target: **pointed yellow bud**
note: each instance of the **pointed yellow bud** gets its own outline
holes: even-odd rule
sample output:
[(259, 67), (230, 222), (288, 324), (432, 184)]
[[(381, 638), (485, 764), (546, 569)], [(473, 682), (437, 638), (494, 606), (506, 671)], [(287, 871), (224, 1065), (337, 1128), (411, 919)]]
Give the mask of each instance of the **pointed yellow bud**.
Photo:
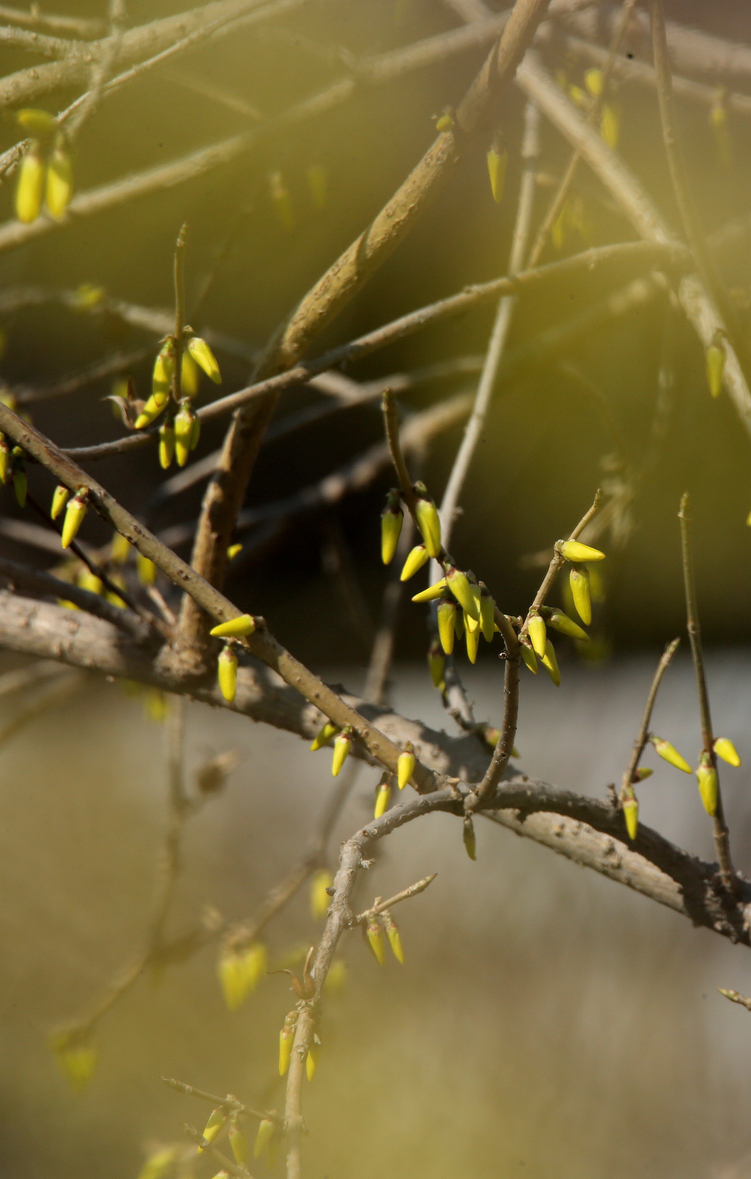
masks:
[(60, 220), (64, 217), (73, 194), (73, 173), (71, 157), (66, 149), (58, 146), (53, 152), (49, 161), (47, 172), (45, 200), (48, 211), (54, 219)]
[(265, 944), (258, 942), (254, 942), (244, 948), (240, 955), (247, 993), (255, 991), (261, 979), (268, 973), (268, 954)]
[(721, 395), (726, 358), (726, 352), (721, 334), (716, 333), (706, 352), (706, 371), (709, 388), (713, 399)]
[(503, 196), (508, 158), (508, 152), (504, 149), (499, 150), (495, 145), (487, 152), (487, 163), (492, 195), (495, 203), (501, 203)]
[(539, 658), (544, 660), (547, 638), (545, 621), (540, 614), (536, 613), (531, 616), (528, 625), (528, 633), (534, 652)]
[[(227, 1115), (226, 1110), (222, 1107), (215, 1108), (209, 1118), (203, 1131), (202, 1137), (207, 1145), (210, 1145), (217, 1137), (223, 1128), (227, 1120)], [(203, 1153), (206, 1146), (198, 1146), (198, 1153)]]
[(315, 873), (311, 881), (310, 890), (310, 898), (311, 912), (314, 920), (319, 920), (325, 917), (331, 903), (331, 896), (327, 890), (333, 886), (333, 877), (329, 871), (324, 868)]
[(466, 574), (451, 565), (447, 574), (446, 583), (467, 616), (477, 623), (480, 619), (480, 612), (478, 602)]
[(617, 111), (613, 107), (608, 104), (603, 104), (600, 123), (600, 131), (603, 141), (610, 147), (614, 149), (618, 146), (620, 130), (620, 117)]
[(574, 562), (588, 562), (597, 561), (605, 559), (605, 554), (599, 550), (575, 540), (565, 540), (557, 542), (555, 547), (558, 551), (567, 561)]
[(404, 961), (403, 949), (401, 941), (399, 929), (396, 923), (388, 910), (384, 910), (381, 916), (388, 940), (393, 953), (401, 965)]
[(258, 1158), (268, 1146), (275, 1133), (275, 1122), (268, 1118), (263, 1118), (259, 1124), (254, 1146), (253, 1154), (254, 1158)]
[(428, 553), (426, 547), (421, 544), (412, 549), (406, 558), (405, 563), (400, 576), (401, 581), (409, 580), (429, 559)]
[(244, 614), (219, 624), (212, 628), (209, 633), (212, 637), (227, 638), (231, 637), (236, 638), (248, 636), (254, 632), (256, 628), (256, 623), (254, 617), (248, 614)]
[(595, 68), (591, 68), (585, 71), (584, 78), (586, 88), (591, 96), (597, 98), (602, 95), (604, 88), (604, 76), (601, 70)]
[(335, 735), (339, 732), (339, 728), (332, 721), (327, 721), (314, 739), (310, 747), (311, 751), (315, 751), (329, 744)]
[(38, 144), (33, 143), (20, 162), (15, 198), (15, 212), (20, 221), (27, 224), (36, 221), (41, 211), (43, 196), (46, 168), (38, 149)]
[(392, 490), (389, 494), (386, 506), (382, 514), (381, 521), (382, 558), (384, 566), (390, 564), (395, 554), (402, 527), (403, 517), (399, 493)]
[(68, 502), (62, 529), (61, 543), (64, 549), (69, 547), (79, 530), (87, 511), (86, 490), (81, 488)]
[(249, 1145), (247, 1137), (240, 1127), (237, 1117), (233, 1116), (230, 1120), (228, 1135), (233, 1154), (236, 1162), (241, 1165), (245, 1165), (249, 1159)]
[(495, 604), (493, 599), (484, 583), (480, 581), (479, 585), (480, 591), (480, 622), (483, 636), (488, 643), (492, 642), (496, 628), (494, 616), (495, 608)]
[(590, 573), (586, 566), (573, 564), (571, 568), (569, 576), (573, 601), (577, 612), (585, 625), (590, 625), (592, 620), (590, 586)]
[(416, 760), (411, 742), (406, 742), (404, 751), (398, 756), (397, 769), (398, 786), (400, 790), (404, 789), (412, 777), (416, 764)]
[(288, 1069), (290, 1061), (295, 1031), (296, 1016), (296, 1012), (291, 1012), (286, 1018), (280, 1033), (279, 1068), (279, 1072), (280, 1076), (284, 1076)]
[(563, 611), (558, 608), (543, 607), (544, 616), (548, 626), (552, 627), (556, 630), (579, 641), (589, 641), (589, 635), (580, 627)]
[(708, 754), (703, 753), (696, 774), (700, 793), (704, 807), (708, 814), (713, 817), (716, 815), (719, 795), (719, 786), (717, 770), (713, 765)]
[(160, 427), (158, 434), (158, 455), (161, 468), (165, 470), (171, 465), (175, 451), (175, 434), (174, 425), (171, 420), (166, 419)]
[(32, 108), (23, 108), (14, 113), (17, 124), (33, 135), (50, 135), (57, 129), (57, 121), (54, 116), (43, 110)]
[(470, 816), (466, 816), (463, 822), (463, 842), (467, 854), (472, 861), (476, 861), (476, 839), (473, 822)]
[(317, 210), (321, 211), (326, 207), (327, 201), (328, 180), (326, 168), (321, 165), (310, 165), (306, 173), (309, 191), (313, 205)]
[(241, 955), (235, 949), (225, 947), (220, 955), (217, 964), (217, 972), (225, 1004), (229, 1011), (237, 1010), (241, 1005), (248, 991), (246, 975)]
[(199, 390), (200, 386), (200, 369), (187, 347), (182, 351), (181, 366), (181, 374), (180, 387), (182, 395), (188, 397), (195, 397)]
[(372, 916), (368, 918), (366, 926), (366, 937), (371, 950), (378, 963), (382, 966), (385, 962), (385, 950), (382, 926), (376, 916)]
[(136, 429), (143, 429), (150, 425), (161, 413), (164, 409), (169, 399), (168, 394), (162, 393), (152, 394), (144, 405), (142, 410), (135, 422)]
[(445, 656), (439, 642), (432, 642), (428, 651), (428, 662), (430, 674), (434, 687), (443, 692), (445, 689)]
[(549, 674), (551, 679), (556, 686), (559, 686), (561, 679), (554, 648), (549, 638), (546, 642), (545, 652), (541, 659), (542, 664), (544, 665)]
[(280, 171), (275, 171), (269, 175), (269, 194), (282, 228), (288, 233), (292, 233), (295, 228), (295, 219), (291, 196)]
[(335, 778), (339, 774), (350, 751), (352, 743), (352, 730), (348, 725), (334, 738), (334, 745), (332, 763), (332, 774)]
[(440, 601), (437, 610), (437, 623), (439, 636), (443, 650), (447, 654), (452, 654), (455, 636), (455, 616), (457, 612), (456, 604), (453, 599), (445, 599)]
[(153, 585), (156, 579), (157, 568), (153, 562), (141, 553), (137, 551), (136, 560), (137, 574), (139, 582), (144, 586)]
[(686, 773), (692, 773), (691, 768), (687, 762), (680, 754), (671, 743), (663, 739), (652, 734), (649, 739), (658, 755), (670, 764)]
[(479, 641), (481, 632), (477, 624), (473, 629), (470, 625), (471, 619), (467, 615), (465, 618), (465, 638), (467, 654), (469, 659), (472, 664), (476, 663), (479, 646)]
[(317, 1042), (317, 1037), (314, 1036), (311, 1040), (306, 1059), (306, 1074), (308, 1081), (312, 1081), (316, 1071), (318, 1062), (320, 1058), (320, 1042)]
[(631, 842), (635, 841), (637, 836), (639, 807), (638, 801), (635, 796), (625, 799), (622, 803), (623, 814), (628, 836)]
[(439, 558), (442, 548), (440, 519), (434, 502), (429, 496), (423, 483), (419, 482), (414, 485), (414, 489), (417, 499), (415, 512), (417, 521), (429, 556), (434, 559)]
[(727, 738), (717, 738), (713, 746), (714, 752), (726, 762), (736, 768), (741, 766), (742, 762), (732, 741)]
[(184, 467), (187, 463), (192, 446), (193, 426), (198, 419), (192, 408), (188, 399), (184, 399), (180, 404), (180, 408), (174, 419), (175, 456), (179, 466)]
[(229, 561), (231, 561), (242, 552), (243, 546), (241, 543), (236, 543), (229, 546), (227, 550), (227, 557)]
[(170, 337), (162, 347), (156, 358), (152, 376), (152, 398), (156, 400), (157, 404), (165, 405), (169, 396), (175, 369), (175, 351), (174, 342)]
[(634, 781), (642, 781), (652, 776), (654, 771), (650, 768), (645, 767), (641, 767), (636, 770)]
[(50, 512), (50, 517), (54, 520), (60, 515), (67, 503), (70, 496), (70, 490), (65, 486), (61, 484), (56, 487), (53, 494)]
[(529, 644), (524, 642), (520, 642), (521, 658), (525, 665), (533, 674), (537, 674), (538, 668), (535, 652)]
[(222, 379), (217, 361), (210, 347), (204, 339), (194, 336), (188, 340), (187, 347), (190, 355), (214, 384), (221, 384)]
[(16, 498), (18, 504), (22, 509), (25, 505), (27, 492), (27, 476), (22, 466), (17, 466), (13, 473), (13, 485)]
[(447, 584), (446, 578), (442, 578), (437, 582), (412, 597), (412, 602), (422, 602), (434, 600), (440, 597)]
[(232, 644), (227, 644), (219, 654), (217, 668), (217, 677), (222, 696), (228, 703), (232, 703), (235, 698), (237, 686), (237, 680), (238, 658)]
[(387, 809), (391, 794), (391, 788), (387, 781), (383, 781), (377, 786), (374, 813), (374, 819), (381, 818)]

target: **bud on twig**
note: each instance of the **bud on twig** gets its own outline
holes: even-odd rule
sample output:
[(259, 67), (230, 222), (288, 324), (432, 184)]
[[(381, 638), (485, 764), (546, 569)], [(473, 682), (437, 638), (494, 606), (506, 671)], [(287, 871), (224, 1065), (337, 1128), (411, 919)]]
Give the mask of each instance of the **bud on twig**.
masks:
[(335, 737), (332, 763), (332, 774), (335, 778), (339, 774), (350, 751), (353, 737), (353, 731), (351, 726), (347, 726)]
[(382, 560), (384, 565), (390, 564), (395, 554), (403, 522), (403, 516), (399, 492), (392, 489), (387, 498), (387, 502), (381, 517), (381, 542)]
[(442, 547), (441, 540), (441, 527), (439, 515), (435, 504), (428, 494), (427, 489), (421, 481), (414, 485), (414, 491), (417, 498), (415, 512), (416, 518), (428, 553), (431, 558), (436, 559), (440, 556)]
[(717, 771), (713, 765), (709, 754), (705, 750), (702, 754), (696, 773), (700, 793), (704, 807), (708, 814), (713, 817), (716, 815), (719, 795), (719, 785)]
[(416, 761), (414, 753), (414, 747), (411, 742), (406, 742), (403, 752), (399, 755), (397, 763), (397, 772), (398, 786), (401, 791), (409, 782), (415, 769)]
[(229, 643), (222, 650), (218, 658), (217, 673), (220, 690), (225, 700), (229, 703), (233, 702), (236, 694), (237, 682), (238, 659), (233, 645)]
[(592, 620), (590, 587), (590, 575), (586, 565), (572, 564), (569, 576), (574, 606), (585, 625), (590, 625)]
[(732, 741), (728, 738), (720, 737), (715, 740), (713, 746), (714, 752), (726, 762), (736, 768), (741, 766), (741, 759)]
[(464, 846), (468, 856), (472, 861), (476, 861), (476, 839), (473, 822), (471, 816), (466, 816), (463, 821), (463, 838)]
[(248, 614), (244, 614), (217, 625), (211, 629), (209, 633), (212, 637), (225, 638), (236, 638), (248, 636), (256, 630), (256, 622), (254, 617)]
[(429, 559), (427, 548), (422, 543), (412, 548), (406, 559), (399, 579), (403, 582), (410, 579)]

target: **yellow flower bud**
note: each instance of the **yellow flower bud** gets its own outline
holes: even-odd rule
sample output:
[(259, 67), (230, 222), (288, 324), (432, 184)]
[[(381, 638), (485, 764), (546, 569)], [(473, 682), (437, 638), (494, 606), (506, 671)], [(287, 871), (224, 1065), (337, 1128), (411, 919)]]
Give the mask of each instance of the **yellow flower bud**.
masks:
[(434, 502), (429, 496), (423, 483), (419, 482), (414, 485), (414, 489), (417, 499), (415, 514), (429, 556), (434, 559), (439, 558), (442, 548), (440, 519)]
[(508, 152), (504, 149), (498, 149), (494, 144), (487, 153), (487, 163), (492, 195), (495, 203), (501, 203), (503, 196), (508, 158)]
[(719, 397), (722, 390), (723, 379), (726, 360), (726, 353), (722, 333), (716, 332), (706, 352), (706, 369), (708, 385), (713, 398)]
[(455, 636), (455, 616), (457, 612), (456, 604), (453, 599), (442, 599), (439, 603), (437, 609), (437, 623), (439, 636), (443, 650), (447, 654), (452, 654)]
[(324, 983), (324, 989), (330, 993), (336, 993), (341, 992), (346, 984), (348, 972), (346, 962), (342, 959), (335, 959), (331, 964)]
[(73, 194), (73, 173), (71, 157), (66, 149), (58, 146), (53, 152), (50, 158), (47, 170), (45, 201), (50, 214), (55, 220), (60, 220), (64, 217)]
[[(222, 1107), (217, 1107), (211, 1114), (202, 1133), (202, 1137), (207, 1145), (212, 1143), (217, 1137), (223, 1128), (227, 1120), (227, 1111)], [(198, 1146), (198, 1153), (203, 1153), (206, 1146)]]
[(306, 173), (309, 191), (313, 205), (317, 210), (321, 211), (326, 207), (328, 183), (327, 172), (324, 166), (320, 165), (310, 165)]
[(637, 838), (639, 806), (638, 801), (635, 796), (623, 800), (622, 805), (624, 819), (629, 839), (633, 842)]
[(314, 739), (310, 747), (311, 751), (315, 751), (329, 744), (340, 729), (333, 722), (327, 721)]
[(537, 674), (538, 667), (535, 653), (531, 646), (527, 643), (520, 641), (521, 658), (525, 665), (533, 674)]
[(81, 588), (95, 594), (100, 595), (104, 587), (102, 580), (87, 568), (83, 566), (76, 578), (76, 584)]
[(642, 781), (652, 776), (654, 771), (650, 768), (645, 767), (641, 767), (637, 769), (634, 777), (634, 781)]
[(306, 1059), (306, 1073), (308, 1081), (312, 1081), (316, 1071), (318, 1062), (320, 1058), (320, 1042), (316, 1036), (313, 1036), (310, 1043)]
[(414, 753), (414, 748), (411, 742), (407, 742), (403, 752), (399, 754), (397, 765), (397, 772), (398, 786), (400, 790), (404, 789), (409, 782), (415, 769), (416, 761)]
[(716, 739), (713, 746), (714, 752), (725, 761), (732, 766), (737, 768), (741, 766), (742, 762), (733, 743), (730, 739), (721, 737)]
[(542, 664), (546, 667), (551, 679), (556, 686), (560, 686), (560, 674), (554, 649), (549, 638), (546, 642), (545, 652), (541, 659)]
[(597, 561), (605, 559), (605, 554), (599, 550), (575, 540), (566, 540), (557, 542), (555, 547), (566, 560), (572, 562), (588, 562)]
[(240, 1127), (239, 1122), (236, 1116), (231, 1116), (228, 1133), (230, 1143), (235, 1160), (239, 1165), (244, 1165), (248, 1162), (249, 1156), (249, 1146), (247, 1137)]
[(23, 223), (33, 223), (41, 213), (46, 169), (45, 164), (39, 152), (39, 146), (35, 141), (24, 155), (19, 165), (15, 199), (15, 209), (18, 219)]
[(429, 558), (427, 550), (425, 546), (421, 544), (412, 549), (406, 559), (400, 577), (401, 582), (409, 579), (427, 562)]
[(547, 625), (553, 627), (554, 629), (579, 641), (589, 641), (589, 635), (580, 627), (563, 611), (558, 608), (543, 607), (542, 609)]
[(258, 1158), (268, 1146), (275, 1133), (275, 1122), (268, 1118), (263, 1118), (259, 1124), (254, 1146), (253, 1154), (254, 1158)]
[(221, 375), (217, 361), (209, 345), (204, 339), (194, 336), (188, 340), (187, 347), (190, 355), (214, 384), (221, 384)]
[(472, 861), (476, 861), (476, 839), (473, 822), (470, 816), (466, 816), (463, 822), (463, 842), (467, 854)]
[(480, 581), (479, 585), (480, 591), (480, 599), (479, 603), (480, 611), (480, 622), (483, 636), (488, 643), (492, 642), (496, 628), (494, 615), (495, 609), (495, 604), (493, 599), (484, 583)]
[(378, 963), (382, 966), (385, 962), (385, 951), (383, 933), (381, 925), (377, 917), (371, 916), (367, 919), (366, 930), (366, 937), (371, 950)]
[(456, 609), (454, 613), (454, 624), (455, 638), (461, 640), (464, 636), (465, 630), (464, 611), (461, 609)]
[(295, 219), (291, 196), (280, 171), (273, 171), (269, 177), (269, 192), (271, 200), (282, 228), (288, 233), (292, 233), (295, 228)]
[(248, 636), (254, 632), (256, 628), (256, 623), (254, 617), (248, 614), (244, 614), (219, 624), (212, 628), (209, 633), (212, 637), (227, 638), (236, 638)]
[(686, 773), (692, 773), (691, 768), (687, 762), (680, 754), (671, 743), (653, 734), (648, 738), (658, 755), (670, 764)]
[(54, 116), (43, 110), (32, 108), (23, 108), (14, 113), (17, 124), (33, 135), (50, 135), (57, 130), (57, 121)]
[(18, 504), (22, 509), (25, 505), (27, 492), (27, 477), (25, 471), (22, 466), (16, 466), (13, 473), (13, 485), (16, 498)]
[(319, 920), (325, 917), (331, 903), (331, 897), (327, 891), (333, 884), (333, 877), (329, 871), (324, 868), (315, 873), (311, 881), (310, 890), (310, 898), (311, 912), (314, 920)]
[(221, 694), (228, 703), (232, 703), (236, 696), (238, 659), (232, 644), (227, 644), (223, 649), (218, 657), (217, 674)]
[(231, 561), (242, 552), (243, 545), (240, 543), (236, 543), (229, 546), (227, 550), (227, 558)]
[(422, 602), (434, 600), (441, 596), (447, 584), (446, 578), (442, 578), (437, 582), (412, 597), (412, 602)]
[(389, 493), (386, 506), (382, 514), (381, 521), (382, 558), (384, 566), (390, 564), (395, 554), (403, 522), (403, 517), (399, 493), (393, 490)]
[(440, 643), (434, 641), (430, 646), (428, 652), (428, 663), (431, 677), (434, 687), (443, 692), (445, 689), (445, 657)]
[(403, 949), (401, 941), (399, 929), (396, 923), (388, 910), (384, 910), (381, 915), (383, 923), (390, 946), (394, 955), (402, 965), (404, 961)]
[(352, 743), (352, 730), (350, 726), (346, 726), (334, 739), (334, 745), (332, 763), (332, 774), (335, 778), (339, 774), (350, 751)]
[(181, 362), (181, 374), (180, 387), (182, 395), (188, 397), (195, 397), (199, 390), (200, 384), (200, 369), (187, 347), (185, 347), (182, 353)]
[(545, 621), (539, 613), (535, 613), (531, 617), (528, 624), (528, 633), (534, 652), (539, 658), (545, 660), (547, 638)]
[(465, 618), (465, 639), (468, 658), (472, 664), (476, 663), (479, 646), (480, 632), (479, 625), (472, 629), (470, 625), (471, 621), (467, 615)]
[(587, 96), (585, 91), (580, 87), (576, 85), (571, 85), (569, 88), (569, 95), (571, 99), (577, 106), (584, 107), (587, 105)]
[(66, 505), (70, 496), (70, 490), (64, 485), (60, 484), (56, 488), (53, 494), (50, 512), (50, 517), (54, 520), (59, 516)]
[(436, 119), (436, 130), (440, 133), (444, 133), (453, 129), (454, 125), (454, 120), (451, 114), (448, 110), (446, 110)]
[(225, 1004), (229, 1011), (237, 1010), (241, 1005), (248, 991), (246, 973), (241, 955), (234, 948), (224, 947), (217, 962), (217, 972)]
[(703, 753), (696, 773), (701, 797), (705, 809), (710, 816), (716, 816), (719, 794), (719, 785), (717, 772), (708, 754)]
[(286, 1018), (280, 1033), (279, 1068), (279, 1072), (280, 1076), (284, 1076), (288, 1069), (291, 1057), (297, 1016), (296, 1012), (291, 1012)]
[(141, 412), (135, 422), (136, 429), (143, 429), (150, 425), (159, 415), (164, 409), (168, 402), (169, 398), (167, 394), (161, 393), (151, 395), (145, 403)]
[(259, 942), (254, 942), (247, 946), (240, 954), (246, 990), (249, 994), (255, 991), (262, 977), (266, 975), (268, 970), (268, 954), (265, 945)]
[(68, 502), (62, 530), (61, 542), (64, 549), (69, 547), (79, 530), (87, 510), (86, 489), (80, 489)]
[(613, 107), (608, 104), (604, 104), (602, 108), (600, 124), (600, 131), (603, 141), (610, 147), (614, 149), (618, 146), (620, 128), (620, 118), (618, 113)]
[(137, 551), (136, 558), (137, 575), (140, 583), (145, 586), (155, 584), (157, 569), (152, 561), (141, 553)]
[(158, 434), (158, 455), (161, 468), (165, 470), (171, 465), (175, 451), (175, 431), (173, 422), (166, 418), (160, 427)]
[(165, 342), (156, 357), (152, 377), (152, 397), (161, 400), (162, 405), (166, 404), (170, 392), (175, 369), (175, 348), (173, 339), (169, 338)]
[(590, 584), (590, 574), (586, 566), (573, 564), (569, 573), (571, 591), (575, 608), (585, 625), (590, 625), (592, 616), (591, 609)]
[(387, 809), (391, 794), (391, 788), (387, 780), (380, 782), (376, 790), (376, 795), (374, 813), (374, 819), (381, 818)]
[(462, 572), (452, 565), (447, 574), (446, 583), (467, 616), (477, 623), (480, 619), (479, 605), (466, 574)]
[(139, 1174), (137, 1179), (163, 1179), (163, 1177), (172, 1166), (176, 1159), (178, 1152), (175, 1146), (159, 1149), (148, 1156)]
[(179, 466), (184, 467), (187, 463), (192, 446), (193, 425), (197, 418), (188, 400), (186, 399), (180, 403), (180, 408), (174, 419), (175, 456)]
[(602, 95), (604, 88), (604, 76), (601, 70), (595, 68), (591, 68), (585, 71), (584, 78), (586, 88), (591, 96), (597, 98)]

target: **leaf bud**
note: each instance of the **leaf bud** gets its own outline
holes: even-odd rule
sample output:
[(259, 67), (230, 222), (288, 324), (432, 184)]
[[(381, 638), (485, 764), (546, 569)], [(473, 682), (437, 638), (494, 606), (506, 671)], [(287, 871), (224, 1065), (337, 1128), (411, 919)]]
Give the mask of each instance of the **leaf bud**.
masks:
[(79, 530), (87, 511), (87, 488), (80, 488), (68, 502), (62, 529), (61, 544), (64, 549), (69, 547)]
[(670, 764), (686, 773), (692, 773), (691, 768), (687, 762), (680, 754), (671, 743), (651, 733), (648, 739), (650, 741), (658, 755)]
[(451, 566), (447, 572), (446, 583), (466, 615), (474, 621), (479, 623), (480, 617), (479, 605), (466, 574), (458, 570), (455, 566)]
[(622, 805), (624, 819), (629, 839), (633, 842), (637, 838), (639, 806), (638, 801), (634, 795), (623, 800)]
[(372, 915), (367, 918), (365, 933), (368, 943), (373, 954), (377, 962), (382, 966), (385, 962), (385, 952), (383, 932), (382, 926), (376, 916)]
[(374, 813), (374, 819), (381, 818), (387, 809), (391, 794), (391, 787), (388, 782), (388, 775), (384, 774), (382, 779), (376, 789), (376, 793)]
[(35, 140), (22, 158), (18, 170), (18, 176), (15, 197), (15, 209), (18, 219), (23, 223), (28, 224), (37, 220), (41, 211), (43, 196), (46, 167), (39, 150), (39, 145)]
[(409, 782), (415, 769), (416, 761), (413, 744), (409, 741), (405, 743), (404, 750), (399, 755), (397, 763), (397, 774), (398, 786), (400, 790), (404, 789)]
[(245, 637), (253, 633), (256, 629), (256, 622), (254, 617), (248, 614), (244, 614), (216, 625), (209, 632), (212, 637), (225, 638), (234, 638)]
[[(227, 1113), (225, 1107), (217, 1107), (212, 1112), (204, 1128), (202, 1136), (206, 1145), (210, 1145), (217, 1137), (223, 1128), (227, 1121)], [(198, 1145), (198, 1153), (203, 1153), (206, 1146)]]
[(530, 617), (528, 625), (528, 633), (534, 651), (537, 656), (544, 660), (547, 638), (545, 621), (540, 614), (536, 612)]
[(463, 842), (467, 854), (472, 861), (476, 861), (476, 839), (473, 822), (471, 816), (466, 816), (463, 821)]
[(335, 778), (339, 774), (350, 751), (353, 737), (353, 729), (348, 725), (335, 737), (334, 742), (332, 765), (332, 774)]
[(705, 751), (701, 757), (699, 766), (696, 771), (699, 789), (704, 807), (708, 814), (713, 817), (716, 815), (719, 796), (719, 786), (717, 770), (713, 765), (709, 755)]
[(508, 158), (508, 151), (499, 145), (494, 144), (487, 153), (486, 158), (493, 200), (498, 204), (502, 202)]
[(548, 625), (560, 632), (579, 641), (589, 641), (589, 635), (562, 610), (556, 607), (541, 607), (541, 611)]
[(323, 919), (327, 914), (331, 901), (331, 897), (327, 891), (333, 884), (333, 877), (327, 869), (319, 869), (312, 878), (310, 888), (310, 900), (311, 912), (314, 920)]
[(329, 720), (323, 726), (314, 739), (310, 747), (311, 751), (315, 751), (329, 744), (333, 738), (339, 731), (339, 727)]
[(387, 502), (381, 517), (381, 542), (382, 560), (384, 565), (389, 565), (395, 554), (403, 522), (403, 516), (399, 492), (392, 489), (387, 498)]
[(453, 108), (447, 106), (436, 120), (436, 130), (440, 133), (446, 133), (454, 128)]
[(569, 575), (570, 585), (575, 608), (585, 625), (590, 625), (592, 620), (590, 586), (590, 574), (586, 565), (572, 564)]
[(429, 557), (426, 547), (422, 544), (412, 548), (405, 561), (400, 577), (401, 582), (408, 580), (428, 561)]
[(202, 338), (194, 336), (188, 340), (187, 347), (190, 355), (214, 384), (221, 384), (222, 379), (217, 361), (208, 343)]
[(433, 641), (430, 646), (428, 652), (428, 663), (431, 677), (434, 687), (443, 692), (445, 689), (445, 655), (439, 642)]
[(439, 602), (437, 609), (437, 622), (440, 641), (445, 654), (452, 654), (455, 636), (455, 617), (457, 610), (455, 600), (449, 596), (444, 595)]
[(57, 146), (53, 152), (48, 163), (46, 183), (45, 202), (50, 215), (56, 220), (62, 220), (70, 203), (73, 192), (73, 171), (71, 157), (65, 146)]
[(57, 130), (57, 121), (54, 116), (44, 110), (33, 108), (23, 108), (15, 112), (15, 117), (17, 124), (33, 135), (50, 135)]
[(275, 1133), (275, 1122), (271, 1119), (265, 1118), (260, 1121), (254, 1145), (253, 1154), (254, 1158), (258, 1158), (268, 1146)]
[(428, 494), (427, 489), (421, 481), (414, 485), (414, 491), (417, 498), (415, 514), (429, 556), (436, 560), (442, 551), (440, 518), (435, 504)]
[(713, 746), (714, 752), (727, 763), (736, 768), (742, 765), (741, 759), (732, 741), (728, 738), (720, 737), (715, 740)]
[(565, 540), (556, 542), (555, 548), (567, 561), (574, 562), (588, 562), (597, 561), (605, 559), (605, 554), (601, 551), (575, 540)]
[(158, 434), (158, 455), (161, 468), (165, 470), (169, 468), (172, 462), (175, 451), (175, 430), (173, 420), (167, 418), (160, 426)]
[(388, 941), (396, 959), (403, 965), (404, 960), (403, 949), (401, 941), (399, 929), (391, 914), (388, 910), (383, 910), (381, 917)]
[(549, 638), (546, 642), (545, 652), (541, 659), (542, 663), (548, 672), (555, 686), (559, 686), (561, 679), (554, 648)]
[(228, 643), (222, 650), (218, 658), (217, 671), (218, 682), (222, 696), (228, 703), (232, 703), (236, 696), (238, 660), (233, 644)]

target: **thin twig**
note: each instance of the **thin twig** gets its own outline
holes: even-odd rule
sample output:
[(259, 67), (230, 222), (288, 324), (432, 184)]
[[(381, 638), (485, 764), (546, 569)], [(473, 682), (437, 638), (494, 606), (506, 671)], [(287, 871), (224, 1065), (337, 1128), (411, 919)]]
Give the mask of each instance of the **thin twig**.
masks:
[(433, 873), (384, 901), (377, 898), (373, 906), (356, 916), (353, 920), (360, 925), (370, 917), (376, 916), (386, 910), (390, 909), (395, 905), (425, 891), (436, 877), (438, 873)]
[(631, 756), (622, 781), (622, 798), (627, 795), (635, 780), (636, 771), (648, 739), (651, 716), (657, 694), (663, 677), (680, 643), (680, 638), (676, 638), (667, 645), (659, 662), (648, 694), (640, 729), (635, 740)]
[(271, 1119), (276, 1120), (275, 1111), (258, 1111), (247, 1106), (232, 1095), (227, 1095), (223, 1097), (195, 1087), (185, 1082), (164, 1076), (163, 1075), (160, 1079), (168, 1086), (181, 1093), (206, 1101), (215, 1107), (223, 1108), (230, 1112), (235, 1112), (257, 1120)]

